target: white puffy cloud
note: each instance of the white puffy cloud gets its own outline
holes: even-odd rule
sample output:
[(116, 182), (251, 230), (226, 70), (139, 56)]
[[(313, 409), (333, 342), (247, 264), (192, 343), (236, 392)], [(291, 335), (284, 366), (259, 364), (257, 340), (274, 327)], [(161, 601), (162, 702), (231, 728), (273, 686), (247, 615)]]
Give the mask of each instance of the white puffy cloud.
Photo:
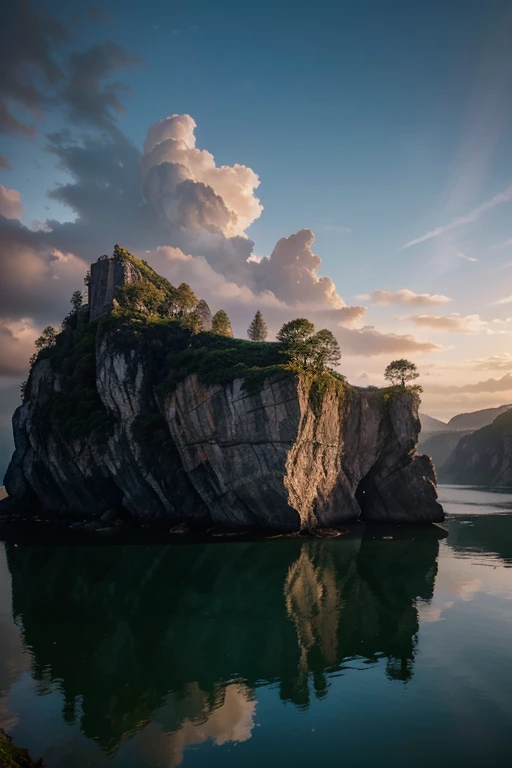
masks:
[(9, 219), (21, 219), (23, 215), (23, 205), (21, 201), (20, 194), (16, 189), (9, 189), (0, 184), (0, 215)]
[(214, 271), (205, 258), (192, 256), (176, 248), (163, 246), (152, 252), (138, 254), (144, 258), (160, 273), (176, 284), (187, 282), (192, 285), (196, 293), (207, 301), (213, 311), (223, 308), (230, 316), (235, 334), (243, 338), (256, 309), (261, 309), (268, 326), (270, 339), (274, 338), (282, 323), (305, 314), (318, 328), (326, 327), (332, 330), (339, 339), (343, 356), (372, 356), (398, 354), (423, 354), (442, 350), (443, 346), (426, 341), (419, 341), (412, 336), (379, 332), (372, 326), (357, 328), (347, 327), (364, 315), (365, 308), (356, 306), (331, 306), (290, 304), (277, 298), (273, 292), (265, 290), (256, 293), (247, 286), (240, 286)]
[[(251, 169), (238, 163), (231, 166), (216, 166), (214, 157), (210, 152), (196, 148), (195, 131), (196, 123), (188, 114), (167, 117), (151, 127), (148, 132), (141, 161), (142, 184), (146, 196), (153, 199), (158, 176), (165, 178), (162, 194), (172, 195), (181, 182), (189, 181), (189, 196), (197, 183), (205, 185), (202, 191), (203, 199), (207, 194), (207, 189), (213, 191), (212, 200), (222, 201), (222, 208), (212, 203), (214, 209), (209, 223), (213, 226), (218, 226), (226, 236), (244, 235), (245, 229), (260, 215), (263, 208), (254, 191), (259, 185), (259, 176)], [(166, 202), (163, 206), (167, 216), (172, 223), (176, 222), (177, 207)], [(215, 207), (220, 208), (217, 219), (214, 215)], [(198, 200), (197, 209), (202, 206)], [(159, 168), (159, 175), (154, 171)]]
[(362, 301), (372, 301), (375, 305), (386, 306), (392, 304), (409, 305), (416, 306), (437, 305), (446, 303), (452, 300), (443, 294), (431, 294), (425, 293), (419, 294), (407, 289), (402, 289), (395, 291), (391, 291), (380, 289), (375, 289), (370, 293), (357, 296), (355, 298)]

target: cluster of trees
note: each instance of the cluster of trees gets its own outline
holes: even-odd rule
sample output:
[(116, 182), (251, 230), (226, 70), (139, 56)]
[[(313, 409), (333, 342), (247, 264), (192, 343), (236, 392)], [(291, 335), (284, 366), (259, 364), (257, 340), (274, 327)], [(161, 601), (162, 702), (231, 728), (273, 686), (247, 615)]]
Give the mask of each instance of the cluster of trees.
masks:
[(327, 367), (339, 365), (341, 358), (341, 353), (339, 345), (333, 333), (327, 329), (322, 329), (316, 333), (312, 322), (304, 318), (298, 318), (284, 324), (277, 335), (277, 339), (283, 346), (289, 358), (292, 362), (305, 368), (313, 368), (317, 370), (322, 370)]
[[(195, 333), (209, 331), (214, 334), (232, 338), (233, 332), (230, 320), (226, 312), (221, 309), (212, 316), (209, 306), (204, 300), (199, 300), (188, 284), (183, 283), (177, 288), (166, 282), (161, 287), (145, 280), (123, 286), (119, 299), (119, 305), (177, 320)], [(284, 324), (277, 334), (277, 339), (289, 361), (298, 366), (319, 371), (339, 365), (341, 358), (340, 347), (333, 333), (327, 329), (316, 331), (313, 323), (305, 318), (297, 318)], [(407, 383), (416, 379), (419, 375), (415, 364), (404, 358), (391, 362), (385, 369), (384, 378), (394, 386), (406, 387)], [(252, 342), (264, 342), (268, 335), (268, 328), (262, 314), (258, 309), (247, 331), (248, 337)], [(40, 350), (53, 346), (56, 342), (57, 332), (52, 326), (47, 326), (35, 343), (37, 351), (29, 360), (32, 367)], [(83, 305), (82, 291), (74, 291), (70, 301), (72, 308), (62, 324), (63, 329), (76, 326), (76, 319)], [(22, 383), (22, 395), (25, 390), (26, 382)], [(89, 274), (84, 282), (88, 283)]]

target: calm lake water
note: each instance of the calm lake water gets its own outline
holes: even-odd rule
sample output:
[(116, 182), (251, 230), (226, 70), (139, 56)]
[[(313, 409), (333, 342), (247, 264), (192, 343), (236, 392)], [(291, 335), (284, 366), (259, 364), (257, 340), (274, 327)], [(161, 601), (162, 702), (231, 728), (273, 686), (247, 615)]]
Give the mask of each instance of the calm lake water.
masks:
[(277, 539), (265, 542), (167, 545), (36, 546), (11, 540), (0, 544), (0, 725), (51, 768), (175, 768), (266, 766), (510, 766), (512, 709), (512, 494), (444, 486), (439, 491), (449, 517), (447, 538), (437, 529), (366, 530), (365, 534), (334, 540)]

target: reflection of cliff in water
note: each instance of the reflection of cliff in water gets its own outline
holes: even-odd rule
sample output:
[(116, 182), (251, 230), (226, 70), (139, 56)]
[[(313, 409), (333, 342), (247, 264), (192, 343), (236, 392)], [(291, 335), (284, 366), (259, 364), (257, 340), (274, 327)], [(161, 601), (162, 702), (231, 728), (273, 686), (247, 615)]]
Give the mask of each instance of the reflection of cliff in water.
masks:
[[(96, 740), (106, 752), (113, 752), (124, 738), (147, 725), (158, 709), (157, 719), (168, 733), (222, 720), (219, 709), (243, 711), (241, 698), (249, 703), (240, 716), (246, 739), (254, 707), (251, 691), (265, 682), (278, 683), (282, 698), (307, 707), (311, 681), (318, 697), (327, 692), (326, 675), (343, 667), (381, 662), (384, 656), (389, 677), (406, 680), (412, 675), (418, 624), (415, 598), (431, 598), (435, 579), (438, 541), (417, 539), (282, 540), (248, 543), (178, 546), (73, 547), (8, 547), (8, 561), (13, 583), (13, 610), (33, 655), (32, 670), (42, 692), (58, 685), (64, 696), (66, 721), (79, 720), (83, 733)], [(235, 716), (230, 728), (240, 728)]]
[(508, 564), (512, 562), (512, 514), (502, 514), (468, 515), (454, 515), (450, 517), (449, 532), (447, 544), (457, 552), (463, 555), (476, 554), (482, 552), (487, 554), (491, 553), (495, 554)]

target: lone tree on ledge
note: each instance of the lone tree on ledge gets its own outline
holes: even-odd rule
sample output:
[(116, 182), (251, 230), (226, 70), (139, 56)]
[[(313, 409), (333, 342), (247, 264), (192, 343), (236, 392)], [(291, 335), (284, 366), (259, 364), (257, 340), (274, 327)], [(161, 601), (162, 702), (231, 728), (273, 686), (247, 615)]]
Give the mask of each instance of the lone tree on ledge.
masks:
[(212, 327), (211, 332), (218, 335), (229, 337), (233, 337), (233, 333), (230, 320), (227, 314), (224, 310), (220, 310), (216, 312), (212, 319)]
[(267, 337), (268, 331), (266, 323), (260, 311), (258, 310), (255, 315), (247, 331), (248, 337), (251, 341), (260, 342), (265, 341)]
[(334, 366), (340, 364), (341, 356), (339, 345), (332, 332), (327, 329), (322, 329), (316, 333), (313, 323), (304, 318), (298, 318), (284, 324), (277, 335), (277, 339), (283, 346), (291, 362), (306, 368), (314, 368), (321, 371), (327, 366)]
[(387, 367), (384, 374), (384, 378), (394, 386), (400, 385), (405, 388), (407, 382), (417, 379), (419, 375), (416, 365), (407, 359), (400, 359), (391, 362)]

